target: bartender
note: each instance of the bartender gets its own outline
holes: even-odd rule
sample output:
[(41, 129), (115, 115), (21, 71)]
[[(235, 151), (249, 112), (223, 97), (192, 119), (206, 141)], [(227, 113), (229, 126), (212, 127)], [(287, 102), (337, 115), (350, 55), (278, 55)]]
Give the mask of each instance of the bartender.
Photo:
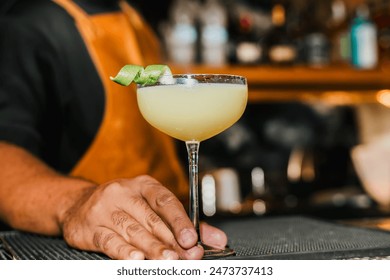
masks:
[[(148, 125), (138, 111), (134, 87), (123, 87), (110, 81), (109, 77), (115, 75), (124, 64), (148, 65), (161, 62), (159, 42), (151, 29), (136, 10), (128, 2), (115, 0), (17, 0), (0, 20), (0, 219), (15, 229), (48, 235), (62, 235), (69, 245), (78, 249), (101, 252), (114, 259), (201, 259), (204, 250), (197, 244), (196, 232), (184, 208), (188, 190), (186, 176), (177, 157), (173, 140)], [(203, 241), (211, 246), (223, 248), (228, 241), (224, 232), (204, 223), (200, 226)]]

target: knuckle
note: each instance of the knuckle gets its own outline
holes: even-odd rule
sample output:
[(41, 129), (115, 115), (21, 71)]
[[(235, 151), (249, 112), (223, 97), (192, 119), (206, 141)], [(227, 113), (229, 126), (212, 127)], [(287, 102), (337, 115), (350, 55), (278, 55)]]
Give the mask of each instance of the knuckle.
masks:
[(146, 221), (148, 226), (153, 229), (160, 226), (162, 222), (161, 218), (155, 213), (153, 211), (146, 216)]
[(106, 195), (116, 194), (122, 190), (123, 189), (123, 185), (119, 182), (121, 181), (114, 181), (109, 183), (104, 187), (103, 192), (103, 194)]
[(173, 218), (173, 223), (176, 225), (180, 225), (185, 224), (187, 219), (189, 218), (186, 216), (185, 216), (178, 215)]
[(104, 235), (104, 237), (102, 242), (102, 246), (104, 250), (108, 250), (108, 249), (110, 246), (111, 241), (113, 241), (115, 236), (116, 236), (116, 233), (111, 233)]
[(101, 248), (101, 244), (102, 236), (103, 235), (102, 232), (95, 232), (93, 236), (93, 243), (95, 247), (99, 249)]
[(156, 201), (156, 205), (159, 207), (164, 207), (173, 205), (177, 204), (177, 199), (172, 193), (168, 192), (164, 192), (157, 196)]
[(128, 225), (126, 229), (126, 232), (130, 239), (133, 239), (138, 236), (142, 236), (143, 231), (144, 233), (144, 229), (140, 224), (136, 223), (133, 223), (129, 225)]
[(119, 227), (123, 228), (124, 224), (128, 221), (129, 217), (124, 211), (120, 210), (115, 210), (111, 215), (111, 220), (114, 226), (121, 226)]
[(122, 259), (122, 260), (131, 258), (133, 260), (141, 260), (145, 259), (144, 253), (135, 248), (126, 244), (120, 244), (116, 249), (116, 255), (117, 259)]
[(125, 244), (123, 244), (119, 245), (116, 249), (116, 252), (118, 256), (126, 256), (124, 255), (128, 254), (129, 250), (129, 246)]
[(148, 253), (154, 257), (151, 258), (155, 259), (158, 259), (162, 254), (162, 252), (166, 249), (167, 249), (166, 245), (162, 244), (161, 242), (156, 241), (152, 242), (150, 244), (151, 251)]
[(154, 188), (152, 189), (158, 188), (162, 186), (161, 183), (154, 178), (148, 175), (141, 175), (135, 178), (136, 183), (143, 186), (143, 188), (147, 187), (148, 189), (150, 188)]
[(134, 180), (140, 183), (145, 184), (152, 184), (157, 183), (157, 180), (152, 177), (149, 175), (140, 175), (136, 177), (135, 176)]
[(144, 199), (140, 196), (130, 196), (128, 199), (128, 203), (135, 209), (142, 209), (142, 211), (146, 211), (148, 208), (148, 207)]
[(116, 234), (117, 233), (111, 232), (112, 233), (95, 232), (95, 233), (93, 236), (93, 243), (96, 248), (103, 250), (108, 250), (110, 242), (113, 240)]
[(94, 234), (93, 241), (93, 242), (96, 248), (106, 250), (108, 250), (110, 242), (113, 240), (116, 235), (116, 233), (107, 233), (97, 232)]

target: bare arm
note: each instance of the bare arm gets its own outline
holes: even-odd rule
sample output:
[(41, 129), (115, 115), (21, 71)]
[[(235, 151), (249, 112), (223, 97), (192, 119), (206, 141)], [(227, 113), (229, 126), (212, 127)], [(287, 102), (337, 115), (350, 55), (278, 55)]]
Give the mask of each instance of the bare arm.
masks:
[(64, 176), (59, 174), (50, 168), (41, 161), (23, 149), (13, 145), (2, 142), (0, 144), (0, 217), (13, 227), (18, 229), (51, 235), (59, 235), (61, 232), (60, 224), (63, 219), (65, 210), (70, 208), (74, 203), (83, 193), (95, 188), (93, 183), (83, 180)]
[[(120, 179), (97, 186), (91, 182), (58, 174), (38, 159), (23, 149), (9, 144), (0, 142), (0, 200), (0, 217), (14, 228), (43, 234), (56, 235), (62, 234), (69, 245), (81, 249), (102, 252), (115, 259), (179, 259), (200, 259), (204, 251), (196, 245), (197, 238), (196, 233), (180, 201), (167, 189), (154, 179), (148, 176), (142, 176), (131, 179)], [(201, 230), (204, 242), (217, 247), (225, 247), (227, 239), (226, 235), (216, 228), (203, 224)]]

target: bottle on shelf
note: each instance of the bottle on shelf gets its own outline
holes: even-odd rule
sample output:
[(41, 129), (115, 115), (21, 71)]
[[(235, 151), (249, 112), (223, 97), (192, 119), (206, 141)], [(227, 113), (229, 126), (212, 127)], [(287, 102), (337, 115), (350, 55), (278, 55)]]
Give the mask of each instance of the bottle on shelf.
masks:
[(377, 33), (377, 29), (370, 17), (370, 12), (367, 5), (361, 4), (356, 8), (355, 17), (353, 18), (350, 32), (351, 40), (351, 62), (353, 66), (359, 69), (371, 69), (377, 67), (378, 63), (378, 52)]
[(178, 64), (190, 64), (196, 62), (197, 56), (197, 43), (199, 35), (196, 26), (198, 7), (197, 1), (193, 0), (174, 0), (171, 5), (169, 12), (169, 23), (165, 25), (162, 31), (165, 42), (166, 52), (169, 60)]
[(291, 65), (295, 63), (298, 54), (297, 47), (294, 42), (287, 29), (286, 18), (286, 9), (283, 1), (278, 1), (272, 6), (271, 17), (273, 26), (264, 39), (264, 45), (266, 52), (266, 60), (269, 64), (274, 65)]
[(390, 0), (378, 0), (375, 4), (373, 10), (372, 18), (377, 28), (378, 36), (379, 58), (380, 63), (382, 67), (389, 69), (390, 67)]
[(348, 6), (344, 0), (333, 0), (331, 3), (331, 15), (330, 19), (327, 24), (328, 36), (330, 43), (330, 59), (332, 63), (337, 65), (342, 64), (350, 64), (351, 56), (351, 51), (350, 36), (349, 27), (351, 19), (349, 10)]
[(308, 66), (313, 67), (322, 67), (328, 65), (330, 62), (330, 46), (328, 37), (326, 33), (325, 23), (328, 18), (330, 13), (329, 4), (327, 0), (319, 0), (315, 1), (311, 1), (307, 6), (307, 21), (306, 23), (308, 27), (306, 31), (304, 43), (305, 62)]
[(202, 7), (202, 13), (200, 13), (200, 26), (201, 38), (200, 36), (201, 55), (202, 63), (207, 65), (220, 66), (227, 64), (228, 54), (227, 43), (228, 43), (227, 20), (227, 11), (224, 5), (218, 0), (206, 0), (205, 4)]
[(264, 58), (263, 40), (264, 36), (271, 27), (271, 19), (269, 15), (259, 3), (250, 3), (250, 1), (234, 1), (230, 7), (229, 12), (229, 27), (230, 41), (229, 39), (230, 48), (229, 55), (231, 63), (235, 63), (243, 65), (257, 65), (262, 63)]
[(289, 25), (288, 23), (289, 32), (293, 39), (295, 45), (297, 49), (297, 58), (295, 64), (300, 65), (305, 63), (305, 51), (304, 46), (305, 36), (308, 29), (307, 19), (308, 17), (307, 10), (307, 0), (294, 0), (294, 5), (289, 6), (289, 19), (288, 17)]
[(235, 47), (235, 56), (237, 63), (242, 64), (257, 64), (261, 61), (263, 53), (262, 47), (255, 35), (254, 28), (254, 24), (252, 14), (248, 12), (243, 12), (238, 15), (238, 35), (236, 39), (237, 41)]

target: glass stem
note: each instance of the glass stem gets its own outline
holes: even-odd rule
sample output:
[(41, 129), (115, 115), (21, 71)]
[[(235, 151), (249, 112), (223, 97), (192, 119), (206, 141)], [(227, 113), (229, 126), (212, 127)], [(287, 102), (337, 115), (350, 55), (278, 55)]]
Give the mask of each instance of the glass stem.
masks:
[(189, 182), (190, 186), (189, 201), (189, 216), (193, 224), (198, 235), (198, 241), (200, 244), (201, 236), (200, 238), (199, 221), (199, 199), (198, 176), (198, 163), (199, 145), (199, 141), (186, 141), (186, 145), (187, 149), (189, 165)]

